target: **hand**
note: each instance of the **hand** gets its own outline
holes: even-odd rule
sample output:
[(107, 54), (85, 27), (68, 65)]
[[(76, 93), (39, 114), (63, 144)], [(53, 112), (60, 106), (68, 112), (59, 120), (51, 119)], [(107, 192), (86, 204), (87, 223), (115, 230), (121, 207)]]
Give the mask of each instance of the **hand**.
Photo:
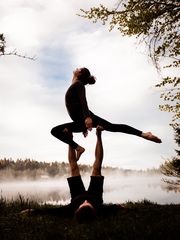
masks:
[(92, 130), (93, 122), (92, 124), (92, 119), (89, 117), (88, 116), (85, 120), (85, 124), (86, 128), (90, 131)]
[(83, 132), (84, 137), (86, 138), (88, 135), (88, 131), (84, 131), (86, 132)]

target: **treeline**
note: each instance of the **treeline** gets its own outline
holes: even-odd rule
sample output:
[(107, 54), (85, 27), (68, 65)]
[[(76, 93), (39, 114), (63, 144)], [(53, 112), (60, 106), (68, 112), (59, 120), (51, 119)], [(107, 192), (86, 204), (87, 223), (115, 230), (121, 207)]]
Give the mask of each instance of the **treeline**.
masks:
[[(23, 159), (25, 160), (19, 159), (15, 160), (11, 159), (3, 158), (5, 159), (0, 159), (0, 180), (6, 179), (19, 178), (25, 178), (36, 179), (41, 178), (56, 177), (67, 176), (70, 174), (69, 165), (68, 163), (54, 161), (56, 162), (43, 162), (30, 159)], [(125, 175), (134, 174), (158, 174), (160, 173), (159, 169), (148, 169), (144, 171), (142, 170), (121, 169), (108, 166), (106, 168), (105, 165), (102, 169), (104, 175), (105, 174), (112, 173), (110, 174), (116, 173)], [(91, 174), (92, 168), (92, 166), (83, 164), (79, 164), (80, 170), (82, 175), (89, 174)]]
[[(5, 159), (0, 159), (0, 180), (5, 179), (10, 178), (8, 179), (15, 178), (29, 178), (33, 179), (49, 177), (58, 177), (66, 175), (70, 174), (69, 173), (69, 164), (64, 162), (58, 163), (60, 162), (52, 162), (52, 163), (33, 160), (28, 158), (24, 160), (20, 159), (15, 160), (9, 159), (3, 158)], [(80, 165), (80, 168), (83, 173), (88, 172), (90, 168), (90, 166), (86, 165)]]

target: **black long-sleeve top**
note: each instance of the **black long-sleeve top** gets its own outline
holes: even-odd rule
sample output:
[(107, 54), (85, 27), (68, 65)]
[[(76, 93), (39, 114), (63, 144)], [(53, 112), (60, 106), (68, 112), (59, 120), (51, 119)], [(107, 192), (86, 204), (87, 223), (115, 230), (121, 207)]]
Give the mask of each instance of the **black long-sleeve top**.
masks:
[(71, 85), (68, 89), (65, 96), (65, 102), (67, 110), (70, 116), (73, 121), (81, 120), (81, 121), (90, 116), (90, 112), (88, 106), (86, 98), (86, 94), (85, 87), (80, 81), (77, 81)]

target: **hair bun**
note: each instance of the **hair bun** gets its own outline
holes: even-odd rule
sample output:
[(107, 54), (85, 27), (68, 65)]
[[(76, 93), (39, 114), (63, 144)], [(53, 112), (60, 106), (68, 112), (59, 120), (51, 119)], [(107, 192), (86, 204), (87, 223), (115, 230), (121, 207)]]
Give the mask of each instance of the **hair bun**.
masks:
[(88, 84), (95, 84), (96, 80), (94, 76), (89, 76), (87, 80)]

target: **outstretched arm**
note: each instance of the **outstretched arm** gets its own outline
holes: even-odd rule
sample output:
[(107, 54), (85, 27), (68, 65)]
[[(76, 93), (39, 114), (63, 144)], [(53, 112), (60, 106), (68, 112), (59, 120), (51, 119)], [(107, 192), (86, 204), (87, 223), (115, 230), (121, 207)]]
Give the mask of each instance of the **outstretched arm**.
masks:
[(101, 136), (103, 129), (104, 131), (103, 127), (99, 126), (97, 126), (96, 131), (97, 139), (95, 151), (95, 163), (94, 161), (93, 167), (92, 176), (101, 176), (101, 170), (103, 158), (103, 149), (102, 138)]

